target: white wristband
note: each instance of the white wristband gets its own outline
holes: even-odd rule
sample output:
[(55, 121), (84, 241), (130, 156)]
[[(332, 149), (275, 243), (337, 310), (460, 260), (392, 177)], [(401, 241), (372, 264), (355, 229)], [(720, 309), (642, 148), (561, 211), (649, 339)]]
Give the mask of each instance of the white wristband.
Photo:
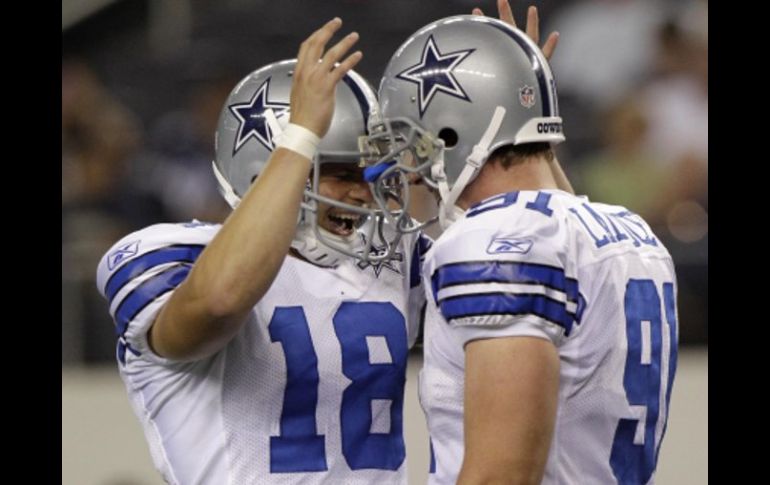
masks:
[(282, 147), (293, 151), (307, 158), (312, 161), (316, 153), (319, 144), (321, 140), (315, 133), (299, 125), (289, 123), (277, 139), (276, 148)]

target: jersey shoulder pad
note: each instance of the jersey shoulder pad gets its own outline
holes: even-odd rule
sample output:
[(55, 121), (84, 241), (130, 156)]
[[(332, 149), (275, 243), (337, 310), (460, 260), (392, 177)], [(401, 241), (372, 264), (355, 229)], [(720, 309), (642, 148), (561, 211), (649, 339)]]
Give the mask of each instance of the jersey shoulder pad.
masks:
[(425, 270), (430, 279), (433, 301), (449, 324), (479, 326), (502, 325), (514, 318), (536, 319), (569, 335), (574, 323), (579, 320), (583, 305), (573, 262), (568, 260), (569, 228), (555, 206), (550, 216), (528, 208), (522, 204), (513, 204), (496, 210), (490, 210), (458, 221), (437, 240), (427, 260)]
[(454, 224), (437, 240), (431, 256), (437, 267), (450, 263), (493, 260), (526, 261), (557, 266), (562, 266), (568, 241), (568, 228), (561, 217), (554, 216), (548, 217), (524, 208), (518, 204), (494, 211), (490, 210), (473, 215), (472, 213)]
[(110, 301), (119, 289), (131, 280), (158, 266), (182, 263), (193, 263), (218, 231), (221, 225), (217, 224), (207, 224), (196, 221), (186, 223), (162, 223), (153, 225), (129, 234), (118, 241), (102, 256), (97, 269), (97, 288)]

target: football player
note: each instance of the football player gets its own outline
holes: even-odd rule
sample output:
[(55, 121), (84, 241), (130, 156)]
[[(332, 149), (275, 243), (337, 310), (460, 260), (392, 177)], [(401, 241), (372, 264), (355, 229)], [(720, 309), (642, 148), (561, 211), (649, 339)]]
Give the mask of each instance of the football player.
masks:
[(169, 484), (216, 484), (291, 483), (406, 484), (402, 413), (407, 354), (417, 335), (417, 316), (424, 300), (419, 274), (419, 256), (428, 242), (414, 233), (402, 238), (372, 207), (371, 192), (361, 176), (368, 154), (361, 151), (370, 112), (378, 110), (374, 92), (353, 69), (362, 53), (346, 54), (359, 37), (353, 32), (328, 49), (324, 48), (342, 24), (335, 18), (309, 37), (301, 46), (296, 60), (275, 63), (254, 71), (235, 87), (222, 110), (217, 133), (214, 171), (222, 192), (234, 209), (224, 224), (157, 224), (124, 237), (102, 258), (98, 270), (98, 287), (108, 301), (117, 327), (119, 368), (135, 412), (143, 425), (155, 465)]
[[(379, 125), (372, 126), (372, 142), (390, 147), (372, 172), (378, 175), (375, 197), (384, 211), (389, 206), (381, 196), (390, 180), (399, 175), (427, 184), (438, 196), (440, 221), (445, 230), (427, 254), (423, 272), (428, 301), (425, 335), (425, 362), (420, 378), (420, 395), (427, 417), (434, 455), (430, 484), (481, 483), (605, 483), (638, 484), (651, 482), (665, 430), (677, 356), (676, 276), (671, 256), (644, 220), (624, 207), (599, 203), (573, 193), (559, 166), (552, 147), (564, 140), (554, 78), (544, 54), (526, 34), (506, 22), (479, 16), (456, 16), (437, 21), (418, 30), (392, 55), (379, 89), (382, 111)], [(398, 228), (407, 234), (415, 226)]]

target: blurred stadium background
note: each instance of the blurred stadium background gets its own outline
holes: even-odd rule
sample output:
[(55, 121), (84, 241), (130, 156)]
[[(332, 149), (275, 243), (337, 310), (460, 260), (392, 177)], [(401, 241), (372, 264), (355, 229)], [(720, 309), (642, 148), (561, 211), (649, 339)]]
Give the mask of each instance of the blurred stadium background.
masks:
[[(221, 221), (228, 211), (216, 190), (210, 166), (216, 122), (222, 103), (237, 81), (260, 65), (294, 56), (300, 42), (324, 21), (339, 15), (345, 23), (342, 31), (358, 30), (364, 58), (357, 70), (375, 86), (392, 52), (417, 28), (440, 17), (469, 12), (475, 5), (496, 16), (495, 0), (334, 0), (318, 1), (218, 0), (62, 0), (62, 483), (76, 485), (135, 485), (160, 483), (115, 368), (113, 325), (94, 283), (95, 267), (101, 255), (122, 235), (152, 223), (190, 220)], [(657, 484), (666, 485), (707, 484), (708, 218), (708, 2), (703, 0), (544, 0), (530, 2), (540, 9), (542, 35), (558, 29), (562, 38), (552, 61), (560, 92), (560, 106), (568, 140), (557, 153), (578, 192), (602, 201), (623, 204), (647, 218), (673, 254), (678, 269), (681, 360), (674, 391), (668, 434), (662, 450)], [(410, 363), (407, 409), (407, 443), (413, 483), (423, 483), (428, 460), (427, 441), (414, 388), (420, 357), (414, 355)], [(524, 22), (527, 2), (511, 1), (517, 18)]]

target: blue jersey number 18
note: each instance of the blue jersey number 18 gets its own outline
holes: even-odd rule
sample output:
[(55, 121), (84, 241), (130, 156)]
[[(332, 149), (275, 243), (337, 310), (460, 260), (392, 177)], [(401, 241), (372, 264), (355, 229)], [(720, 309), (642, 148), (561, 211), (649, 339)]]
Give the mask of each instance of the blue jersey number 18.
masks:
[[(391, 303), (371, 302), (344, 302), (333, 317), (334, 330), (341, 346), (343, 374), (353, 382), (344, 390), (340, 414), (343, 455), (352, 470), (368, 468), (394, 470), (399, 468), (406, 456), (402, 432), (403, 394), (408, 347), (404, 317)], [(280, 436), (270, 438), (271, 473), (327, 471), (324, 435), (317, 434), (316, 417), (319, 380), (317, 355), (313, 347), (307, 320), (302, 307), (278, 307), (275, 311), (268, 328), (272, 341), (281, 343), (286, 360), (287, 378), (280, 424)], [(372, 410), (376, 404), (390, 408), (390, 429), (372, 432)], [(373, 361), (369, 350), (371, 345), (377, 345), (378, 341), (388, 350)]]

